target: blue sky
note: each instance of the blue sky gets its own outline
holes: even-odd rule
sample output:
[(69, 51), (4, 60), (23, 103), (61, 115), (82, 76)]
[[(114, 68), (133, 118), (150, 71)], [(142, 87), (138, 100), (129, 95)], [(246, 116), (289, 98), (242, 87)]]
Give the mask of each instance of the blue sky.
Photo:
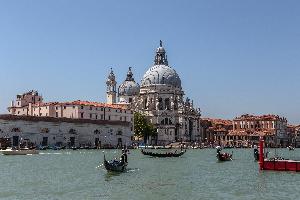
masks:
[(0, 113), (5, 113), (10, 101), (14, 99), (16, 94), (35, 89), (43, 94), (45, 101), (63, 101), (76, 100), (105, 101), (105, 80), (110, 67), (114, 68), (119, 83), (124, 80), (129, 66), (133, 67), (135, 79), (140, 81), (143, 75), (153, 62), (155, 50), (161, 38), (167, 51), (169, 63), (180, 75), (186, 95), (193, 99), (196, 105), (202, 108), (202, 116), (231, 119), (244, 113), (261, 114), (272, 113), (287, 117), (290, 123), (300, 124), (300, 25), (300, 1), (232, 1), (180, 1), (174, 0), (154, 1), (77, 1), (73, 0), (49, 1), (12, 1), (0, 1)]

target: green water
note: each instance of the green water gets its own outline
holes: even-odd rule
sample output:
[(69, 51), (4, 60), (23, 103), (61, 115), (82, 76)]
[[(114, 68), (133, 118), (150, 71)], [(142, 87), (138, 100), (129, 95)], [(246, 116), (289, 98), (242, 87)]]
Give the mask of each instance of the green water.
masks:
[[(253, 161), (253, 153), (251, 149), (233, 149), (234, 160), (230, 162), (218, 163), (215, 156), (216, 151), (212, 149), (204, 149), (202, 150), (190, 150), (180, 158), (153, 158), (143, 155), (137, 150), (132, 150), (129, 156), (129, 164), (127, 173), (111, 174), (106, 172), (102, 164), (103, 158), (102, 150), (82, 150), (42, 151), (40, 155), (17, 156), (0, 156), (1, 175), (0, 184), (0, 199), (7, 199), (99, 199), (128, 199), (132, 200), (157, 199), (189, 199), (193, 200), (202, 199), (292, 199), (300, 199), (300, 173), (292, 172), (275, 172), (269, 171), (259, 172), (257, 163)], [(284, 148), (280, 152), (282, 156), (294, 158), (300, 157), (300, 149), (289, 152)], [(108, 158), (117, 157), (119, 152), (110, 149), (107, 153)]]

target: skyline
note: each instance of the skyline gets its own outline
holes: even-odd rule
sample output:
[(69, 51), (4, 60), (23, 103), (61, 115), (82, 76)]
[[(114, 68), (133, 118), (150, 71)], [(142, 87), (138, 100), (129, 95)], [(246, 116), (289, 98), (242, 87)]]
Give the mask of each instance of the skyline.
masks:
[(300, 46), (300, 28), (296, 26), (300, 21), (298, 13), (300, 5), (296, 0), (283, 4), (278, 1), (246, 2), (230, 1), (229, 3), (213, 1), (207, 2), (193, 2), (188, 4), (176, 1), (159, 2), (163, 12), (152, 12), (157, 9), (156, 3), (132, 1), (128, 3), (118, 3), (90, 1), (84, 4), (79, 1), (47, 2), (32, 1), (20, 2), (11, 1), (0, 3), (0, 24), (2, 28), (0, 35), (0, 90), (0, 113), (7, 113), (6, 109), (17, 94), (33, 89), (42, 93), (45, 101), (61, 101), (84, 100), (105, 102), (105, 82), (111, 66), (114, 71), (119, 85), (125, 78), (128, 67), (132, 67), (135, 79), (139, 84), (143, 75), (153, 63), (155, 50), (162, 39), (166, 49), (170, 66), (174, 68), (180, 76), (186, 96), (192, 99), (197, 107), (201, 108), (203, 117), (231, 119), (242, 114), (277, 114), (287, 118), (290, 124), (300, 124), (299, 112), (300, 108), (299, 80)]

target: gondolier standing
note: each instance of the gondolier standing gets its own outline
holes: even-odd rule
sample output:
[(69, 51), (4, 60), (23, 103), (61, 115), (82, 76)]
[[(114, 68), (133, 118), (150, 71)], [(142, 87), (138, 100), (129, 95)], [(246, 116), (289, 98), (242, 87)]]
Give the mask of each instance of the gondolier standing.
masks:
[(121, 161), (122, 163), (126, 163), (127, 165), (128, 161), (127, 154), (125, 149), (122, 149)]

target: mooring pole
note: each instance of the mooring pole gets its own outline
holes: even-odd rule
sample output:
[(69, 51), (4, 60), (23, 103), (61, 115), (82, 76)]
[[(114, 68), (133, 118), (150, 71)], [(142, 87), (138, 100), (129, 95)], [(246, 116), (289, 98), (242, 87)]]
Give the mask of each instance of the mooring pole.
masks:
[(264, 168), (264, 141), (263, 137), (260, 137), (259, 144), (259, 149), (260, 147), (259, 152), (259, 162), (260, 170), (263, 170)]

